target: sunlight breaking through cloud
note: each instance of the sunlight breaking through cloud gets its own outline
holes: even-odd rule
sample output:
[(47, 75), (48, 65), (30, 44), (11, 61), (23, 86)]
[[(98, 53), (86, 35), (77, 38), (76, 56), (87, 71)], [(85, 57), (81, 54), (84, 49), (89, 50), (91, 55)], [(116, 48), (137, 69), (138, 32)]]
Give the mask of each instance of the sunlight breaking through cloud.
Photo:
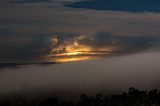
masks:
[[(50, 51), (45, 58), (47, 58), (47, 61), (62, 62), (76, 61), (85, 60), (102, 57), (114, 55), (118, 55), (129, 54), (133, 53), (142, 52), (150, 48), (152, 48), (152, 46), (159, 45), (159, 38), (149, 37), (135, 37), (117, 36), (106, 33), (98, 33), (98, 34), (90, 36), (82, 35), (76, 35), (78, 34), (67, 36), (68, 37), (65, 36), (66, 34), (51, 36), (50, 41)], [(62, 37), (57, 37), (60, 36)]]
[(114, 50), (110, 47), (100, 48), (101, 47), (97, 48), (92, 45), (88, 44), (84, 44), (83, 41), (83, 40), (87, 39), (94, 40), (94, 38), (92, 37), (88, 37), (84, 35), (79, 35), (81, 36), (77, 36), (69, 40), (70, 41), (65, 41), (60, 44), (58, 44), (58, 39), (55, 37), (51, 38), (51, 45), (52, 43), (54, 47), (53, 48), (48, 56), (50, 58), (54, 58), (51, 60), (58, 62), (60, 62), (75, 61), (91, 59), (93, 57), (95, 58), (97, 56), (103, 56), (108, 54), (112, 52)]

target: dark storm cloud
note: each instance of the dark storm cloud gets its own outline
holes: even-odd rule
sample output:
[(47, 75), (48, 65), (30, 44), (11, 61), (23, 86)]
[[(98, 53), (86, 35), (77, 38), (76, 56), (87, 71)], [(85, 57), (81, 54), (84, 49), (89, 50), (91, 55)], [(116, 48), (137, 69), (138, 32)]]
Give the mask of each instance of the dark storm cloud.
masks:
[(52, 35), (38, 35), (32, 36), (27, 42), (26, 40), (26, 44), (20, 45), (23, 43), (14, 43), (14, 45), (5, 44), (0, 46), (1, 52), (1, 63), (8, 62), (14, 62), (18, 61), (25, 62), (32, 62), (32, 63), (41, 61), (42, 62), (47, 60), (39, 60), (38, 58), (40, 57), (49, 55), (51, 53), (55, 53), (50, 51), (56, 48), (60, 48), (60, 47), (65, 49), (68, 45), (73, 45), (74, 41), (76, 41), (81, 45), (92, 48), (93, 51), (97, 52), (101, 49), (111, 48), (115, 48), (114, 49), (111, 54), (112, 55), (121, 55), (133, 53), (143, 52), (152, 48), (156, 46), (156, 47), (160, 47), (160, 38), (158, 37), (144, 36), (124, 36), (114, 35), (109, 33), (103, 32), (90, 36), (82, 35), (81, 35), (74, 33), (56, 33)]
[[(13, 41), (13, 45), (9, 44), (4, 44), (0, 46), (1, 52), (1, 60), (2, 62), (9, 59), (9, 60), (13, 61), (11, 60), (16, 60), (21, 59), (21, 60), (25, 59), (23, 60), (29, 59), (33, 60), (35, 58), (39, 57), (41, 55), (45, 54), (49, 52), (49, 47), (47, 46), (49, 46), (48, 42), (47, 37), (45, 38), (44, 36), (36, 35), (38, 36), (29, 37), (31, 38), (25, 41), (21, 35), (22, 38), (19, 39), (19, 41), (17, 41), (18, 39), (13, 40), (9, 40), (8, 43), (12, 43)], [(7, 43), (7, 42), (8, 41), (4, 42)], [(17, 37), (16, 35), (15, 37)]]
[(76, 2), (71, 4), (67, 4), (66, 6), (76, 8), (84, 8), (91, 9), (100, 10), (104, 10), (121, 11), (138, 12), (147, 12), (145, 11), (154, 12), (160, 12), (160, 6), (159, 8), (160, 2), (159, 0), (92, 0), (88, 1)]

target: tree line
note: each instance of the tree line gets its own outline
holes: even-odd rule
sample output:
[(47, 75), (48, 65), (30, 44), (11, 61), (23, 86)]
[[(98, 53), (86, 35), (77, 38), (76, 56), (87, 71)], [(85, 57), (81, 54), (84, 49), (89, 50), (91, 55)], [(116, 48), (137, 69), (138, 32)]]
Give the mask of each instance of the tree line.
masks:
[(127, 92), (124, 92), (120, 94), (116, 94), (107, 96), (102, 94), (98, 94), (94, 96), (88, 96), (84, 94), (81, 95), (78, 101), (78, 102), (71, 101), (67, 101), (61, 100), (55, 97), (50, 97), (45, 99), (39, 100), (33, 100), (30, 102), (29, 102), (24, 98), (22, 98), (22, 97), (15, 100), (2, 101), (0, 102), (0, 106), (160, 106), (160, 91), (156, 89), (155, 89), (148, 91), (143, 90), (139, 90), (135, 88), (131, 87), (132, 88), (129, 88)]

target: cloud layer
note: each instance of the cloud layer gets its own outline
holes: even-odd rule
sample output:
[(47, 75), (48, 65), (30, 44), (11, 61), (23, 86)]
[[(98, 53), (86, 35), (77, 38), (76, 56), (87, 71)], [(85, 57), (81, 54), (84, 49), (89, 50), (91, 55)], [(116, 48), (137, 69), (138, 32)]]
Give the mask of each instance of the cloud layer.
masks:
[(49, 0), (49, 2), (41, 3), (38, 1), (35, 3), (23, 2), (25, 3), (13, 3), (8, 3), (4, 2), (0, 4), (0, 15), (1, 13), (0, 20), (1, 23), (0, 28), (0, 62), (8, 62), (16, 61), (22, 59), (21, 61), (40, 61), (39, 57), (48, 55), (53, 54), (57, 52), (64, 52), (67, 47), (73, 45), (75, 41), (79, 43), (79, 47), (72, 46), (72, 48), (77, 49), (77, 48), (85, 51), (84, 48), (88, 48), (92, 51), (100, 52), (106, 50), (114, 48), (114, 53), (121, 54), (136, 53), (150, 49), (155, 50), (159, 50), (159, 36), (160, 32), (159, 28), (160, 22), (160, 14), (158, 13), (144, 12), (140, 13), (108, 11), (107, 10), (103, 11), (84, 9), (76, 9), (64, 6), (63, 3), (70, 3), (80, 1), (78, 0), (72, 0), (68, 1), (64, 0)]

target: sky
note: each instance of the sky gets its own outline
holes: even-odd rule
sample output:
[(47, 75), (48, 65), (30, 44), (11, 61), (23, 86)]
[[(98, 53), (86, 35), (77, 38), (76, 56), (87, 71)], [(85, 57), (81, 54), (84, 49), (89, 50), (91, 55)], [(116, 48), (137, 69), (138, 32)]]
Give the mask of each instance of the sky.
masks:
[(160, 8), (159, 5), (160, 1), (158, 0), (139, 0), (141, 1), (137, 0), (117, 0), (119, 1), (115, 0), (87, 0), (89, 1), (85, 0), (87, 1), (83, 1), (79, 3), (80, 2), (75, 2), (71, 4), (68, 4), (66, 5), (71, 7), (78, 8), (85, 8), (99, 10), (104, 10), (121, 11), (138, 12), (160, 12)]
[[(0, 59), (1, 66), (0, 70), (0, 85), (3, 86), (0, 90), (0, 94), (12, 94), (16, 92), (22, 92), (24, 88), (27, 91), (44, 91), (50, 88), (54, 88), (53, 92), (62, 91), (68, 92), (73, 90), (75, 93), (101, 91), (106, 92), (116, 88), (123, 90), (131, 86), (139, 87), (144, 89), (148, 89), (156, 87), (158, 88), (158, 78), (160, 74), (158, 71), (160, 68), (160, 35), (159, 37), (160, 31), (159, 29), (160, 25), (160, 9), (158, 0), (110, 0), (1, 0), (0, 3)], [(87, 86), (82, 89), (81, 84)], [(45, 65), (51, 62), (54, 64)], [(41, 64), (39, 65), (33, 65), (35, 64)]]
[[(0, 8), (2, 8), (0, 11), (1, 16), (0, 19), (1, 23), (0, 28), (1, 37), (0, 46), (1, 51), (0, 53), (1, 63), (14, 62), (27, 62), (48, 61), (43, 58), (48, 58), (50, 54), (80, 51), (85, 51), (108, 52), (113, 52), (119, 54), (131, 52), (140, 52), (154, 47), (159, 49), (159, 18), (160, 16), (158, 12), (151, 12), (147, 9), (143, 12), (133, 12), (128, 9), (128, 11), (123, 11), (120, 9), (114, 11), (109, 9), (105, 10), (86, 9), (85, 7), (80, 8), (76, 9), (73, 6), (75, 2), (75, 7), (78, 3), (83, 4), (88, 7), (96, 2), (98, 2), (100, 6), (103, 2), (108, 8), (107, 4), (114, 5), (110, 0), (106, 3), (107, 1), (84, 1), (62, 0), (63, 1), (56, 0), (46, 0), (42, 1), (34, 0), (7, 0), (1, 1)], [(122, 4), (126, 5), (130, 4), (130, 0), (126, 0), (129, 2), (124, 2), (120, 3), (116, 1), (115, 2), (120, 8)], [(137, 9), (140, 7), (133, 7)], [(75, 50), (68, 50), (71, 48)], [(138, 4), (140, 2), (134, 2)], [(88, 53), (84, 53), (85, 55)]]

